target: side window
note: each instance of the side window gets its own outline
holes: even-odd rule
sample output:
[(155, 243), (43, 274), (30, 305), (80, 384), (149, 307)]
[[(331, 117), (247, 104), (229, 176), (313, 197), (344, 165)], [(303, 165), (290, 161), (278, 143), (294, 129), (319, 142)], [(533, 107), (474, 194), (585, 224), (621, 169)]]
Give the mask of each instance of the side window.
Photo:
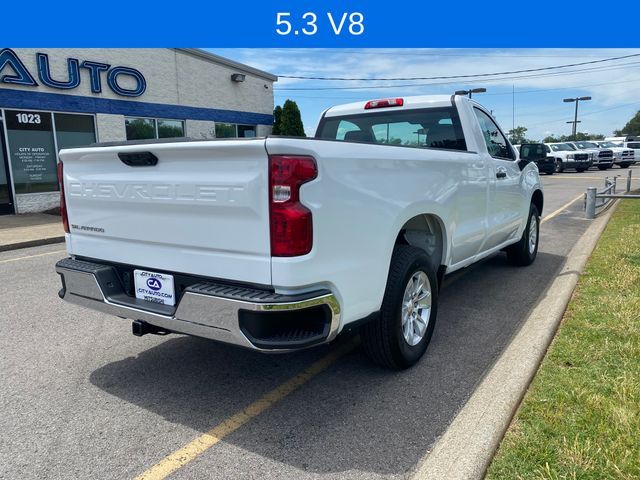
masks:
[(545, 145), (545, 149), (547, 153), (551, 153), (551, 150), (549, 146), (547, 145)]
[(491, 156), (496, 158), (513, 160), (514, 156), (513, 152), (504, 136), (500, 131), (496, 124), (486, 113), (481, 110), (474, 108), (475, 113), (487, 147), (488, 151)]

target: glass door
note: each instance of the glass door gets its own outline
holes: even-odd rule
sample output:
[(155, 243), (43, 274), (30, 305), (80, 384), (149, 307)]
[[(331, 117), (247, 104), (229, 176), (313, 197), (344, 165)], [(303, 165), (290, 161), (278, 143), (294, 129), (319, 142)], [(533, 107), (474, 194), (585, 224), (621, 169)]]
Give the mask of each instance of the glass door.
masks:
[(7, 151), (5, 146), (4, 131), (4, 124), (0, 116), (0, 215), (5, 214), (13, 214), (14, 210), (8, 165)]

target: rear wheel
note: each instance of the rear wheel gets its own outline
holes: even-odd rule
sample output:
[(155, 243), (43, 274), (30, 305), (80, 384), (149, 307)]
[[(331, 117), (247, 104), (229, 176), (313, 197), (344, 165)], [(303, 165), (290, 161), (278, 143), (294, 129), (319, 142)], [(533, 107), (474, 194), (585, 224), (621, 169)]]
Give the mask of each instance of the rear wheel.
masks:
[(583, 168), (576, 168), (576, 171), (579, 173), (581, 173), (585, 171), (587, 169)]
[(598, 169), (602, 171), (607, 169), (608, 167), (605, 165), (600, 165), (599, 164)]
[(530, 207), (529, 217), (525, 228), (521, 238), (517, 243), (506, 248), (508, 262), (517, 266), (527, 266), (533, 263), (537, 255), (539, 234), (539, 214), (535, 205), (532, 203)]
[(630, 164), (628, 163), (623, 163), (619, 164), (620, 168), (628, 168)]
[(375, 362), (386, 367), (399, 369), (408, 368), (417, 362), (425, 352), (432, 336), (437, 312), (438, 291), (436, 273), (424, 251), (418, 248), (406, 245), (397, 245), (394, 249), (387, 283), (379, 316), (364, 326), (362, 330), (363, 347), (368, 356)]

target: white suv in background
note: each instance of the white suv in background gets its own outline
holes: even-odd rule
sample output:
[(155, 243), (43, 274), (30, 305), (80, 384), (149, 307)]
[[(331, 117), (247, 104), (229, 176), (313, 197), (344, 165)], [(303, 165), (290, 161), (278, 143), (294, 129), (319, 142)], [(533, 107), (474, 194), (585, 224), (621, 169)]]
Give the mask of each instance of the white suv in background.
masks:
[(624, 142), (622, 145), (624, 147), (630, 149), (634, 151), (634, 163), (638, 161), (639, 158), (640, 160), (640, 138), (639, 140), (631, 141)]
[(591, 157), (590, 153), (577, 151), (576, 148), (566, 143), (547, 143), (545, 144), (548, 155), (554, 157), (556, 164), (556, 172), (562, 172), (568, 169), (574, 169), (578, 172), (582, 172), (588, 169), (591, 165)]

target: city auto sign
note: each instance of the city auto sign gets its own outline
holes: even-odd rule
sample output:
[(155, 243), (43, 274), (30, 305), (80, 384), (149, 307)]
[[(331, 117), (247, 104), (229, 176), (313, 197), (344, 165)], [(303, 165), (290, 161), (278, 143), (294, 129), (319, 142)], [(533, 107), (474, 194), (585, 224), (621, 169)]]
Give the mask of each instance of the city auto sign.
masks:
[[(36, 57), (39, 81), (44, 85), (55, 89), (69, 90), (77, 88), (81, 82), (81, 69), (88, 71), (92, 93), (102, 93), (103, 73), (106, 73), (106, 80), (109, 88), (118, 95), (128, 97), (139, 97), (146, 91), (146, 81), (142, 73), (132, 67), (114, 66), (104, 63), (86, 60), (81, 62), (75, 58), (67, 58), (68, 79), (58, 80), (52, 78), (49, 60), (49, 56), (45, 53), (37, 52)], [(6, 48), (0, 51), (0, 84), (8, 84), (37, 87), (39, 84), (31, 73), (13, 50)], [(120, 79), (124, 77), (129, 78), (135, 84), (133, 88), (122, 86)], [(7, 74), (7, 70), (13, 71)]]

